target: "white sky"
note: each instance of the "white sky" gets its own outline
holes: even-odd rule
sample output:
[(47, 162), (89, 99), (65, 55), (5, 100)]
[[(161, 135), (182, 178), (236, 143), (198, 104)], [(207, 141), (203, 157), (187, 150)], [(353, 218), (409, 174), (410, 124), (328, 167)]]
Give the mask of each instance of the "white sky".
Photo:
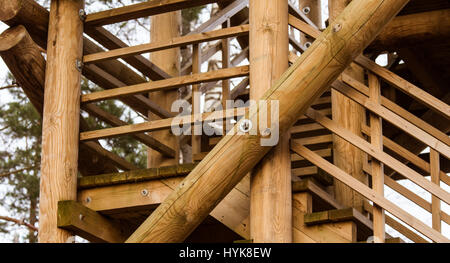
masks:
[[(427, 224), (431, 226), (431, 214), (427, 212), (410, 201), (387, 187), (385, 189), (385, 196), (390, 200)], [(431, 200), (431, 195), (421, 188), (411, 182), (404, 180), (406, 181), (400, 181), (400, 183), (430, 202)], [(4, 85), (4, 81), (8, 71), (3, 61), (0, 58), (0, 87)], [(11, 98), (6, 90), (0, 91), (0, 106), (11, 100)], [(443, 222), (442, 233), (448, 237), (450, 237), (450, 226)], [(450, 214), (450, 206), (442, 202), (442, 210)], [(324, 0), (322, 0), (323, 10), (324, 10), (323, 17), (325, 21), (327, 14), (327, 8)], [(8, 211), (4, 210), (0, 202), (0, 215), (8, 215)], [(4, 186), (0, 186), (0, 199), (7, 190)], [(102, 5), (90, 6), (88, 10), (98, 10), (98, 8), (102, 8)], [(7, 29), (6, 25), (0, 22), (0, 33)], [(393, 231), (387, 226), (387, 231), (394, 236), (398, 236), (398, 234)], [(441, 187), (443, 187), (445, 191), (450, 191), (450, 187), (442, 183)], [(10, 242), (11, 240), (3, 238), (0, 234), (0, 242)], [(381, 58), (376, 61), (381, 64), (385, 63), (385, 58)], [(146, 34), (142, 41), (147, 41), (148, 33), (142, 32), (142, 34)], [(3, 147), (0, 139), (0, 149)], [(202, 20), (206, 20), (204, 17)], [(408, 240), (404, 237), (405, 240)]]

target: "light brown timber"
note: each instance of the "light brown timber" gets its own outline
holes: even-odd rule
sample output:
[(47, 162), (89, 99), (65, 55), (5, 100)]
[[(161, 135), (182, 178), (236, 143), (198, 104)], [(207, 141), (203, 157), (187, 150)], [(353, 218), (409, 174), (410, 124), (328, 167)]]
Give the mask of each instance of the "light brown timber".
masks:
[[(294, 123), (343, 71), (350, 63), (375, 37), (382, 29), (401, 9), (408, 1), (400, 1), (377, 0), (371, 1), (355, 0), (348, 6), (336, 20), (313, 44), (262, 98), (268, 100), (280, 100), (280, 134), (286, 132)], [(179, 242), (184, 240), (207, 216), (213, 209), (250, 170), (258, 163), (271, 147), (261, 147), (260, 142), (260, 136), (240, 135), (227, 135), (222, 140), (180, 185), (137, 230), (126, 242)], [(256, 114), (250, 114), (249, 119), (255, 121)], [(332, 30), (337, 27), (341, 30)]]

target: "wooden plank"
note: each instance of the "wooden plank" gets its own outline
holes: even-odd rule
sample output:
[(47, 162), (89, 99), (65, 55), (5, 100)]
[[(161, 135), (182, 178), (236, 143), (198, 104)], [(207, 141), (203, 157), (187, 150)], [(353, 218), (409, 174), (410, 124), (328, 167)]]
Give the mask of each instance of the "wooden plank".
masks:
[[(414, 165), (419, 168), (423, 171), (427, 173), (431, 172), (430, 168), (430, 164), (418, 156), (412, 153), (403, 147), (399, 145), (390, 139), (384, 136), (383, 139), (384, 146), (393, 151), (399, 155), (404, 157), (408, 160)], [(440, 171), (440, 180), (441, 180), (448, 185), (450, 185), (450, 177), (442, 171)], [(370, 136), (370, 128), (363, 124), (362, 129), (363, 133), (364, 133), (368, 136)]]
[(313, 119), (325, 127), (352, 144), (381, 162), (395, 170), (424, 189), (437, 196), (444, 202), (449, 203), (450, 201), (450, 194), (441, 188), (427, 180), (422, 176), (405, 165), (382, 151), (377, 149), (360, 137), (353, 134), (339, 126), (338, 124), (310, 108), (307, 112), (307, 116)]
[(79, 17), (79, 10), (84, 8), (84, 1), (60, 0), (51, 0), (50, 11), (47, 56), (43, 117), (42, 138), (41, 171), (39, 229), (38, 238), (40, 243), (66, 243), (71, 237), (71, 233), (65, 230), (57, 228), (57, 209), (58, 201), (76, 199), (76, 184), (78, 169), (80, 118), (81, 73), (76, 66), (76, 62), (81, 58), (83, 49), (83, 24)]
[[(88, 113), (113, 126), (124, 126), (129, 124), (121, 120), (117, 117), (101, 109), (93, 104), (86, 104), (82, 106), (82, 109), (86, 110)], [(157, 140), (152, 137), (145, 134), (135, 134), (132, 136), (146, 145), (156, 150), (169, 157), (175, 157), (175, 151), (169, 147)]]
[(179, 124), (193, 124), (195, 119), (200, 119), (203, 121), (210, 121), (241, 116), (245, 114), (246, 109), (241, 110), (236, 110), (239, 112), (235, 112), (236, 108), (224, 111), (217, 111), (210, 113), (203, 113), (198, 116), (193, 115), (183, 116), (152, 121), (113, 128), (102, 129), (102, 130), (84, 132), (80, 133), (80, 141), (87, 141), (91, 140), (109, 138), (118, 136), (126, 134), (132, 135), (138, 133), (168, 129)]
[(83, 144), (97, 153), (101, 156), (102, 156), (106, 158), (110, 161), (117, 167), (125, 171), (134, 170), (138, 169), (136, 166), (126, 160), (111, 152), (103, 148), (99, 143), (91, 141), (87, 142), (83, 142)]
[(292, 15), (289, 15), (289, 24), (297, 29), (302, 32), (313, 38), (318, 38), (320, 35), (320, 31), (304, 22)]
[(450, 106), (436, 98), (431, 95), (425, 91), (414, 85), (404, 79), (384, 68), (378, 65), (371, 60), (363, 56), (360, 56), (355, 59), (356, 63), (369, 70), (375, 74), (379, 76), (389, 83), (395, 86), (408, 95), (411, 96), (432, 109), (437, 113), (445, 117), (450, 121)]
[(150, 1), (131, 5), (90, 14), (87, 15), (85, 22), (85, 27), (96, 27), (104, 25), (111, 24), (143, 17), (153, 16), (159, 14), (165, 13), (207, 4), (215, 2), (219, 2), (224, 0), (152, 0)]
[[(416, 231), (411, 230), (393, 218), (388, 215), (386, 215), (386, 223), (401, 234), (403, 235), (412, 241), (416, 243), (430, 243), (425, 239), (423, 238), (415, 232)], [(373, 206), (367, 202), (365, 202), (364, 206), (365, 210), (369, 212), (371, 215), (373, 208)]]
[(176, 77), (168, 79), (150, 82), (129, 86), (86, 94), (81, 97), (81, 103), (90, 103), (102, 100), (118, 98), (122, 96), (138, 94), (148, 92), (153, 92), (163, 90), (172, 90), (182, 86), (212, 81), (245, 76), (249, 75), (249, 66), (243, 66), (227, 69), (221, 69), (214, 71), (203, 73), (194, 74), (186, 76)]
[[(418, 117), (404, 109), (385, 97), (381, 97), (381, 104), (388, 109), (420, 128), (444, 143), (450, 146), (450, 138), (444, 133)], [(350, 76), (346, 74), (342, 74), (342, 81), (350, 86), (359, 92), (369, 97), (369, 88), (360, 82), (356, 80)]]
[(421, 129), (403, 118), (382, 106), (375, 104), (368, 100), (368, 98), (358, 92), (340, 81), (335, 81), (332, 86), (336, 90), (354, 100), (382, 118), (387, 121), (414, 137), (428, 145), (432, 148), (438, 151), (442, 154), (448, 158), (450, 158), (450, 147), (439, 140), (438, 140)]
[[(373, 225), (374, 243), (382, 243), (386, 240), (385, 233), (385, 214), (383, 209), (375, 205), (373, 211)], [(382, 163), (372, 157), (371, 165), (372, 175), (372, 189), (380, 195), (384, 197), (384, 168)], [(382, 119), (378, 116), (374, 114), (370, 114), (371, 143), (373, 147), (383, 152), (383, 142)], [(378, 105), (381, 103), (381, 90), (380, 83), (377, 76), (369, 73), (368, 76), (369, 85), (370, 101)]]
[[(191, 129), (192, 135), (191, 143), (192, 149), (192, 155), (201, 153), (201, 136), (203, 129), (203, 123), (195, 123), (201, 120), (195, 118), (195, 122), (196, 121)], [(200, 116), (201, 112), (201, 94), (199, 90), (199, 85), (192, 85), (192, 113), (196, 116)], [(201, 64), (200, 60), (201, 54), (200, 46), (197, 44), (193, 44), (192, 65), (192, 74), (197, 74), (201, 73)]]
[(311, 166), (309, 167), (304, 167), (292, 169), (292, 175), (295, 176), (304, 177), (302, 176), (317, 174), (318, 172), (318, 168), (315, 166)]
[(60, 201), (58, 204), (58, 211), (57, 225), (59, 228), (67, 230), (91, 242), (123, 243), (126, 239), (126, 235), (119, 229), (121, 229), (120, 225), (75, 201)]
[[(440, 169), (440, 165), (439, 154), (436, 150), (430, 149), (430, 166), (431, 182), (435, 184), (440, 187), (440, 175), (439, 177)], [(432, 227), (439, 232), (441, 232), (441, 201), (436, 196), (432, 196), (431, 208), (432, 218)]]
[(323, 135), (319, 136), (302, 138), (298, 139), (294, 139), (292, 140), (296, 142), (305, 145), (311, 145), (325, 143), (331, 143), (333, 142), (333, 138), (331, 134), (327, 134), (329, 135)]
[[(336, 22), (340, 25), (332, 24), (275, 84), (262, 98), (266, 100), (279, 100), (280, 134), (286, 132), (294, 123), (320, 95), (328, 89), (330, 84), (340, 75), (354, 57), (363, 50), (387, 22), (391, 20), (407, 2), (407, 0), (388, 1), (382, 0), (365, 1), (359, 0), (353, 0)], [(244, 136), (238, 133), (234, 135), (227, 135), (194, 170), (182, 183), (152, 214), (136, 231), (127, 241), (131, 243), (136, 242), (181, 242), (205, 219), (219, 201), (223, 199), (244, 176), (267, 154), (271, 147), (263, 147), (260, 143), (261, 136)], [(253, 109), (247, 118), (256, 124), (257, 109)], [(336, 52), (331, 53), (330, 49)]]
[(83, 59), (84, 63), (88, 64), (101, 62), (101, 61), (127, 57), (167, 49), (179, 47), (192, 44), (199, 44), (199, 43), (212, 41), (220, 39), (240, 36), (248, 34), (249, 28), (248, 24), (240, 26), (232, 27), (198, 34), (176, 37), (168, 41), (161, 41), (121, 48), (95, 54), (85, 55)]
[(353, 189), (389, 212), (410, 226), (434, 241), (448, 243), (450, 240), (445, 237), (435, 230), (431, 228), (413, 216), (405, 212), (400, 208), (388, 200), (349, 175), (337, 167), (315, 154), (305, 147), (299, 144), (293, 143), (291, 146), (294, 151), (303, 156), (313, 163)]

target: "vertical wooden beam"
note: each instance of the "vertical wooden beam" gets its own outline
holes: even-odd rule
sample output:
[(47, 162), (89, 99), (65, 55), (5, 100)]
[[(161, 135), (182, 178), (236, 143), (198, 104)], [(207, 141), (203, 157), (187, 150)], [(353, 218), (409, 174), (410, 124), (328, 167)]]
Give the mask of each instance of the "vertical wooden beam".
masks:
[[(222, 40), (222, 68), (226, 68), (230, 67), (230, 39), (227, 38)], [(230, 93), (230, 80), (226, 79), (228, 80), (222, 80), (222, 108), (226, 110), (227, 104), (227, 100), (231, 100)], [(223, 125), (223, 131), (225, 135), (227, 132), (226, 128), (229, 121), (230, 120), (224, 120)], [(223, 23), (222, 28), (226, 28), (230, 27), (230, 21), (228, 18), (227, 22)]]
[[(373, 215), (373, 221), (374, 243), (384, 243), (385, 239), (385, 219), (384, 210), (380, 207), (374, 204)], [(374, 158), (373, 157), (371, 162), (372, 172), (372, 182), (373, 190), (380, 195), (384, 196), (384, 168), (382, 163)], [(375, 114), (371, 113), (370, 116), (371, 140), (371, 144), (378, 149), (383, 150), (382, 119)], [(370, 72), (368, 76), (369, 82), (369, 90), (370, 100), (375, 103), (379, 105), (381, 102), (381, 92), (379, 78), (375, 75)]]
[(51, 242), (60, 243), (70, 241), (71, 232), (57, 228), (57, 209), (58, 201), (67, 200), (76, 200), (76, 190), (78, 166), (79, 124), (81, 82), (81, 71), (77, 67), (77, 61), (81, 61), (83, 46), (82, 38), (83, 34), (83, 23), (79, 15), (79, 10), (84, 8), (84, 0), (51, 0), (47, 53), (47, 60), (43, 117), (42, 157), (41, 164), (39, 242)]
[[(176, 11), (153, 16), (151, 18), (151, 28), (150, 33), (152, 42), (163, 41), (167, 41), (179, 36), (180, 36), (181, 13), (180, 11)], [(178, 164), (179, 156), (179, 146), (178, 139), (168, 130), (152, 132), (151, 136), (170, 147), (176, 151), (175, 159), (166, 157), (158, 152), (151, 149), (148, 150), (148, 167), (151, 168), (174, 165)], [(150, 60), (164, 71), (173, 76), (178, 76), (180, 69), (180, 48), (174, 48), (151, 53)], [(152, 101), (156, 101), (161, 107), (170, 112), (172, 104), (178, 98), (178, 94), (177, 90), (173, 90), (169, 91), (160, 91), (150, 93), (149, 97)], [(159, 119), (159, 117), (150, 113), (149, 116), (149, 120)]]
[[(440, 186), (440, 162), (439, 153), (435, 150), (430, 148), (430, 159), (431, 177), (431, 181), (439, 186)], [(438, 231), (441, 232), (441, 202), (439, 198), (433, 195), (432, 196), (432, 228)]]
[[(251, 237), (256, 243), (267, 242), (292, 242), (292, 201), (289, 135), (283, 134), (278, 145), (256, 166), (253, 172), (251, 182), (251, 202), (250, 217)], [(288, 67), (288, 3), (284, 0), (261, 1), (257, 0), (250, 0), (250, 99), (259, 100)]]
[[(202, 132), (202, 123), (197, 124), (195, 122), (191, 129), (192, 135), (192, 161), (195, 155), (201, 153), (201, 137), (200, 133)], [(201, 113), (201, 107), (200, 109), (201, 104), (200, 85), (198, 84), (196, 85), (192, 85), (192, 111), (193, 115)], [(192, 67), (192, 74), (196, 74), (201, 72), (201, 63), (200, 44), (193, 44)]]
[[(333, 134), (333, 154), (334, 164), (362, 182), (368, 185), (368, 178), (363, 172), (363, 165), (365, 161), (366, 155), (361, 151), (349, 143), (337, 136)], [(361, 124), (365, 123), (365, 111), (363, 107), (340, 93), (332, 89), (332, 115), (334, 120), (339, 123), (345, 128), (362, 137), (361, 128)], [(346, 206), (355, 208), (364, 214), (363, 204), (364, 198), (360, 195), (339, 181), (335, 180), (334, 187), (335, 197), (337, 201)], [(329, 5), (330, 21), (333, 22), (336, 18), (352, 0), (330, 0)], [(345, 72), (364, 84), (364, 73), (361, 67), (353, 65), (347, 68)]]

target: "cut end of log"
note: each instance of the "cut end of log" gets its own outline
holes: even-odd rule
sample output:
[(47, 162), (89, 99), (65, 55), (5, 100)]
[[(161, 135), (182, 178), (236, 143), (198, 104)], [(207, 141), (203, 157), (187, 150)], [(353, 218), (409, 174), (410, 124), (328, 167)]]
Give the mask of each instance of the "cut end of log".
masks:
[(20, 0), (16, 0), (14, 1), (2, 1), (2, 3), (0, 7), (0, 21), (8, 21), (16, 17), (20, 10), (22, 5), (22, 1)]
[(28, 33), (24, 26), (20, 25), (6, 30), (0, 35), (0, 52), (9, 50), (14, 47), (23, 40), (27, 36), (31, 38)]

